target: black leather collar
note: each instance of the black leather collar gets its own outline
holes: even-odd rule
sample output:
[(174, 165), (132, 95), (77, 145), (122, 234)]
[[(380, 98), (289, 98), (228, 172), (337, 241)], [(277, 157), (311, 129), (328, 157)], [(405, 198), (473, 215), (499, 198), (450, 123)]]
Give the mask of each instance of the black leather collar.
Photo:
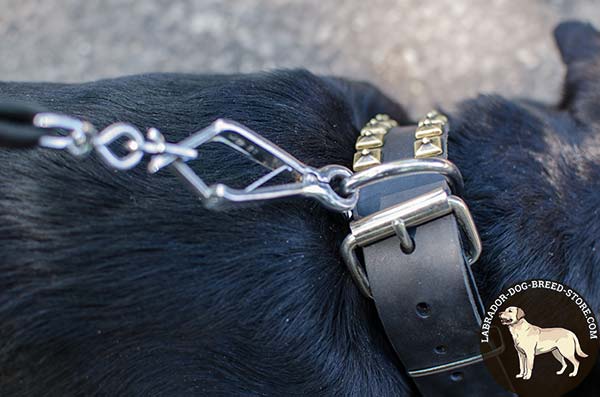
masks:
[[(451, 213), (407, 229), (414, 243), (414, 250), (408, 254), (403, 252), (395, 235), (363, 247), (364, 264), (375, 304), (389, 339), (400, 359), (422, 394), (426, 396), (509, 396), (514, 395), (498, 385), (486, 368), (480, 352), (479, 339), (483, 310), (478, 291), (464, 253), (459, 224), (455, 215)], [(449, 188), (445, 178), (438, 174), (421, 174), (388, 179), (363, 188), (354, 215), (355, 221), (437, 189), (448, 192)], [(382, 154), (383, 163), (414, 158), (415, 126), (393, 128), (386, 134)], [(447, 129), (441, 137), (443, 150), (439, 157), (447, 157)]]

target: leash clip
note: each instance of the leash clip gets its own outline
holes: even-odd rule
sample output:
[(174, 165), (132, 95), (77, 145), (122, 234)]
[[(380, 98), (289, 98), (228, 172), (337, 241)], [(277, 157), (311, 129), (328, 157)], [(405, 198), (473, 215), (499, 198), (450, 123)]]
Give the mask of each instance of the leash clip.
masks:
[[(156, 172), (165, 167), (170, 166), (202, 200), (206, 208), (219, 210), (228, 207), (232, 204), (238, 204), (296, 196), (313, 197), (329, 209), (342, 212), (350, 210), (355, 206), (358, 199), (358, 192), (352, 192), (345, 196), (338, 194), (331, 185), (338, 180), (342, 181), (351, 176), (352, 172), (348, 168), (338, 165), (329, 165), (318, 169), (308, 166), (274, 144), (246, 127), (234, 121), (223, 119), (218, 119), (209, 126), (195, 133), (177, 144), (180, 147), (194, 149), (211, 142), (224, 144), (268, 169), (268, 173), (241, 189), (233, 188), (222, 183), (218, 183), (209, 186), (189, 166), (186, 159), (167, 153), (154, 156), (149, 164), (149, 172)], [(265, 186), (265, 184), (284, 172), (290, 173), (295, 182)]]

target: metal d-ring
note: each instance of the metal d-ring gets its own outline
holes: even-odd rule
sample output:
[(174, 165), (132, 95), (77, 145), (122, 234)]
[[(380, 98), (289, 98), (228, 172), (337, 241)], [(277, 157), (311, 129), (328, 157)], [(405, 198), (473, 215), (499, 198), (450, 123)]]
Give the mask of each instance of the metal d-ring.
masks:
[(438, 173), (446, 178), (453, 193), (461, 196), (464, 184), (463, 179), (458, 167), (448, 160), (440, 158), (432, 158), (430, 159), (411, 159), (395, 161), (372, 167), (354, 174), (342, 182), (341, 188), (343, 192), (349, 194), (365, 186), (391, 177), (403, 175), (410, 175), (430, 173)]

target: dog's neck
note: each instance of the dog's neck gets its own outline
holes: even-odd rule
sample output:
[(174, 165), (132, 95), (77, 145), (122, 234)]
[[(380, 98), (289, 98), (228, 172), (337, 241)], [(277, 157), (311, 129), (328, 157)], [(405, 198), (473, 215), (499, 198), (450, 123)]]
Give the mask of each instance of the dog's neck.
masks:
[(516, 322), (508, 326), (511, 333), (514, 332), (521, 331), (530, 327), (531, 325), (525, 318), (521, 318)]

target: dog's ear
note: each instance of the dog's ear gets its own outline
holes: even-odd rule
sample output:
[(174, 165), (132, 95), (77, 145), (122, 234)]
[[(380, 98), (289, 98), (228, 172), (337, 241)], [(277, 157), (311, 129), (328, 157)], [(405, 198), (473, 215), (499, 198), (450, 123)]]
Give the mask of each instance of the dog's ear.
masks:
[(560, 24), (555, 28), (554, 33), (555, 39), (561, 53), (562, 58), (567, 66), (575, 62), (579, 62), (589, 60), (596, 58), (600, 55), (600, 33), (590, 24), (577, 21), (568, 21)]
[(561, 108), (569, 110), (575, 118), (581, 122), (600, 122), (600, 33), (590, 24), (581, 22), (571, 21), (559, 24), (554, 32), (555, 39), (560, 51), (563, 60), (567, 67), (567, 74), (564, 89), (564, 93)]
[(519, 320), (525, 317), (525, 313), (523, 309), (519, 308), (517, 308), (516, 320), (518, 321)]

